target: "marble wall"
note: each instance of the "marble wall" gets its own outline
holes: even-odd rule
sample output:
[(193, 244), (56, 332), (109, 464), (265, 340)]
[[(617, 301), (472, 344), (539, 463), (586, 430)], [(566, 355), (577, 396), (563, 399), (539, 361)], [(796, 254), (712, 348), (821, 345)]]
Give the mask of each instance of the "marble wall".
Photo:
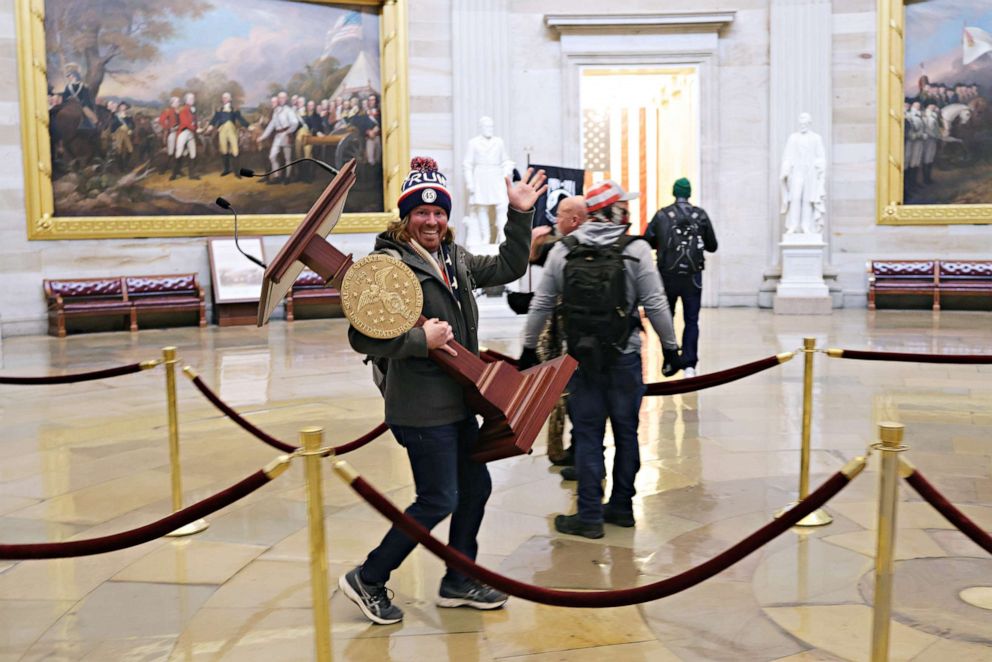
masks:
[[(714, 217), (722, 248), (711, 264), (706, 287), (714, 304), (756, 306), (763, 275), (777, 260), (768, 238), (770, 225), (779, 223), (770, 177), (769, 84), (769, 0), (668, 0), (664, 12), (734, 11), (734, 21), (721, 32), (715, 68), (714, 120), (702, 141), (712, 144), (714, 174), (697, 188), (706, 192), (701, 202)], [(874, 221), (875, 157), (875, 0), (832, 0), (832, 85), (833, 89), (830, 204), (830, 259), (839, 277), (846, 305), (864, 306), (866, 285), (864, 264), (867, 259), (889, 257), (977, 256), (987, 254), (992, 226), (912, 227), (877, 226)], [(16, 41), (13, 0), (0, 0), (0, 279), (0, 334), (44, 333), (45, 309), (40, 283), (43, 277), (198, 271), (204, 284), (210, 281), (204, 239), (171, 239), (29, 242), (26, 238), (17, 90)], [(515, 161), (564, 162), (567, 144), (577, 138), (563, 131), (563, 64), (558, 33), (544, 24), (546, 14), (602, 14), (609, 9), (597, 0), (502, 0), (509, 37), (509, 120), (497, 120)], [(411, 152), (433, 156), (454, 181), (463, 148), (455, 139), (455, 80), (466, 67), (456, 67), (452, 54), (453, 0), (409, 0)], [(372, 241), (367, 235), (338, 236), (343, 247), (362, 255)], [(627, 0), (622, 13), (659, 12), (657, 0)], [(267, 238), (266, 251), (273, 255), (285, 238)], [(485, 81), (461, 80), (460, 85), (485, 85)]]
[(875, 129), (876, 101), (874, 93), (876, 73), (875, 0), (833, 0), (833, 130), (834, 138), (831, 191), (831, 260), (838, 272), (847, 305), (864, 306), (866, 298), (865, 262), (870, 259), (951, 257), (987, 259), (992, 241), (992, 225), (920, 226), (880, 226), (875, 224)]

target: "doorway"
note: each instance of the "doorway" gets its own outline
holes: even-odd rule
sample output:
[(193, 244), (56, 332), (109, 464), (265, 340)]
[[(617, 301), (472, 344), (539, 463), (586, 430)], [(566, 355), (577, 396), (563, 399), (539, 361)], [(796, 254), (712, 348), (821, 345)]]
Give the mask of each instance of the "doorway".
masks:
[(656, 211), (674, 201), (671, 191), (673, 181), (686, 176), (698, 192), (700, 167), (700, 134), (698, 69), (694, 66), (658, 67), (616, 67), (586, 66), (580, 68), (579, 75), (581, 161), (586, 171), (585, 190), (595, 181), (609, 178), (618, 182), (626, 191), (640, 191), (640, 197), (630, 203), (632, 225), (642, 234)]

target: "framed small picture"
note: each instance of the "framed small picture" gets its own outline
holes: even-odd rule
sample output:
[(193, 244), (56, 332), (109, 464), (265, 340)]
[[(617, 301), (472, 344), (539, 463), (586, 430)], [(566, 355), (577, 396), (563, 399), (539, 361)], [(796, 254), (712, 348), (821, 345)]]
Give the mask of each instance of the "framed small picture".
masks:
[[(233, 238), (210, 238), (208, 242), (214, 304), (241, 303), (258, 303), (263, 281), (264, 270), (244, 256), (238, 249)], [(241, 248), (247, 253), (264, 262), (264, 256), (262, 238), (254, 236), (238, 238)]]

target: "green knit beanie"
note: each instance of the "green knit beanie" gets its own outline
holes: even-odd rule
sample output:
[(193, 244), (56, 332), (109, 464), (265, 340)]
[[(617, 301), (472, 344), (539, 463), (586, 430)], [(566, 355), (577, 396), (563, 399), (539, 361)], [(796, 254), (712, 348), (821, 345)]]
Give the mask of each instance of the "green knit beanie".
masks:
[(691, 185), (689, 180), (683, 177), (675, 181), (673, 188), (673, 195), (677, 198), (683, 198), (688, 199), (691, 195)]

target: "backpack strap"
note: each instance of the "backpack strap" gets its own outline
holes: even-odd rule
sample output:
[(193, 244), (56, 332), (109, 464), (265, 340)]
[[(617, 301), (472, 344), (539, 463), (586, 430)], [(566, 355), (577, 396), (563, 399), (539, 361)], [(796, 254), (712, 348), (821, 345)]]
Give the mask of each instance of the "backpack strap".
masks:
[(645, 237), (638, 235), (631, 235), (625, 234), (620, 237), (615, 244), (619, 249), (621, 253), (621, 257), (624, 260), (640, 263), (640, 259), (629, 255), (622, 255), (627, 246), (634, 242), (639, 240), (646, 241)]
[(571, 252), (579, 243), (578, 239), (572, 235), (568, 235), (560, 239), (560, 242)]

